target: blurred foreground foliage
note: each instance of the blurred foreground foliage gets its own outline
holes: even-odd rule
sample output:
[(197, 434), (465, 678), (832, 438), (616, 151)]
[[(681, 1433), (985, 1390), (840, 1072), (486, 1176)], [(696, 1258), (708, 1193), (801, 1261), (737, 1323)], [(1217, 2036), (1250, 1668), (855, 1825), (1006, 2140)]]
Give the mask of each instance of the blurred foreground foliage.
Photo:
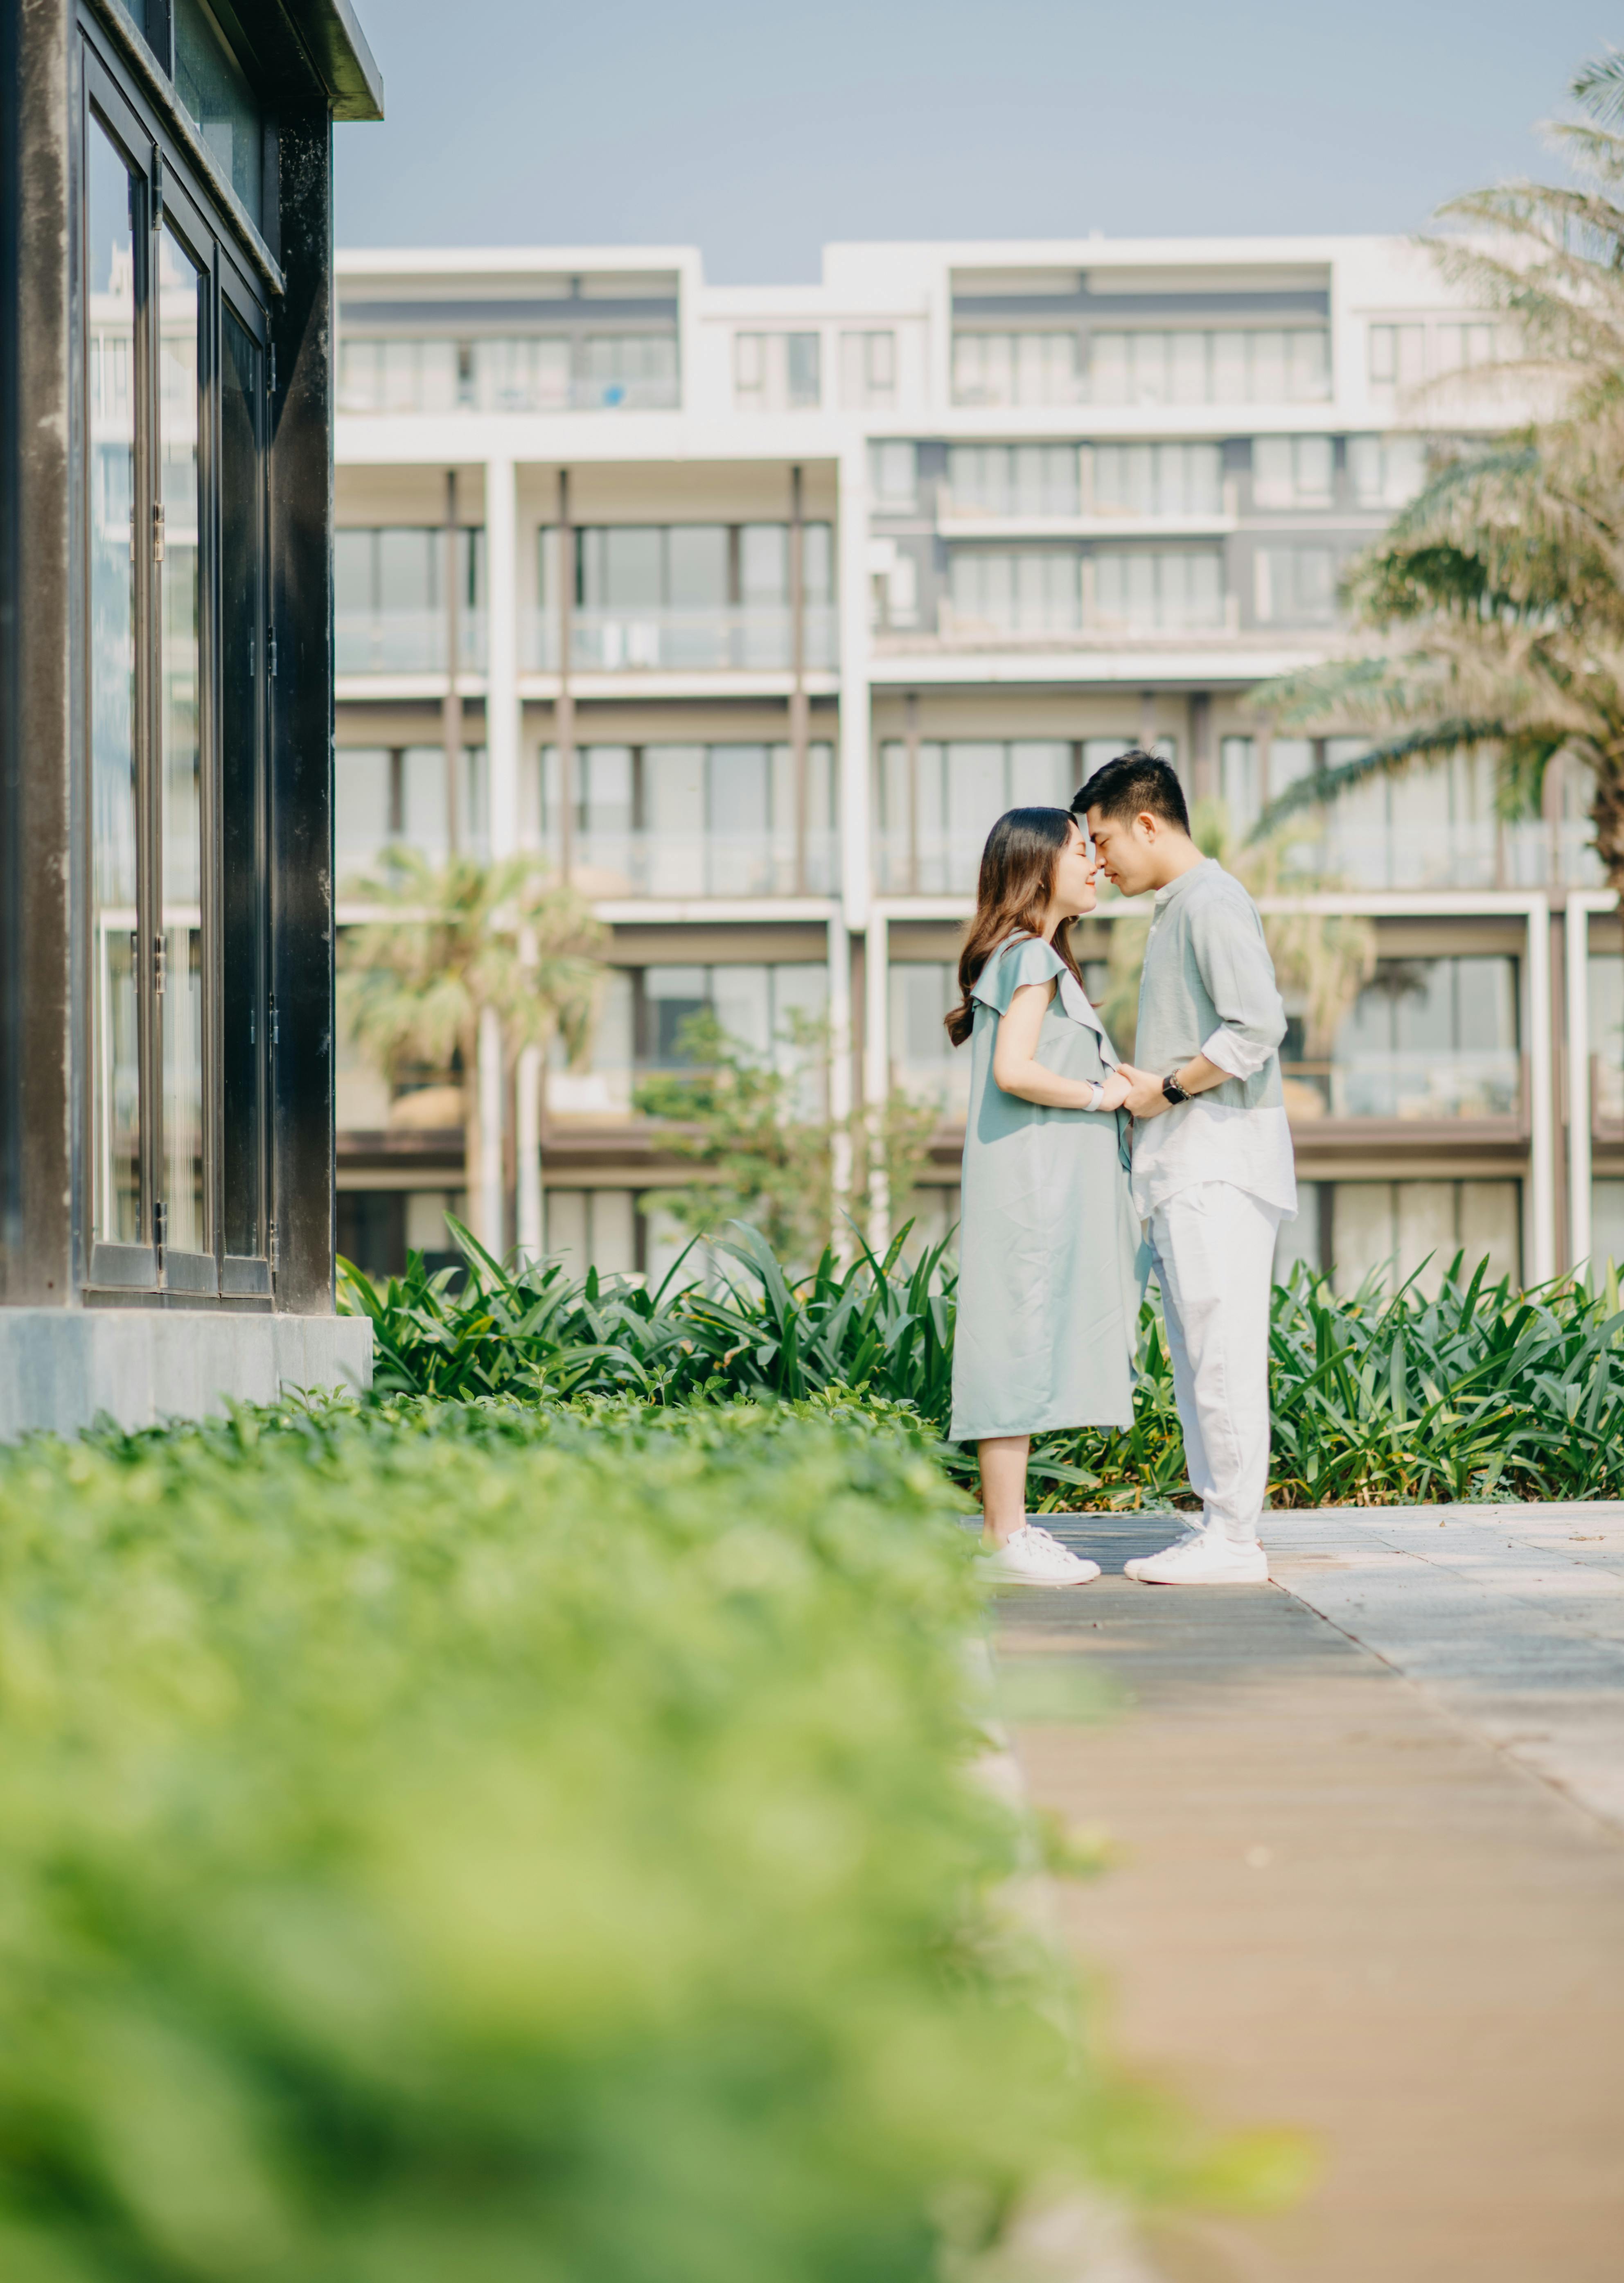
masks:
[[(944, 1246), (904, 1258), (905, 1230), (882, 1260), (861, 1244), (855, 1264), (841, 1267), (830, 1253), (805, 1277), (785, 1271), (756, 1230), (738, 1222), (712, 1250), (721, 1284), (649, 1291), (638, 1279), (569, 1275), (557, 1263), (500, 1265), (460, 1231), (467, 1267), (429, 1274), (415, 1255), (405, 1276), (377, 1286), (347, 1266), (340, 1304), (372, 1317), (379, 1389), (439, 1395), (633, 1394), (653, 1406), (840, 1391), (910, 1414), (933, 1439), (950, 1420), (955, 1279)], [(1568, 1280), (1526, 1292), (1456, 1256), (1431, 1296), (1413, 1280), (1390, 1294), (1374, 1278), (1348, 1297), (1300, 1265), (1273, 1295), (1271, 1502), (1277, 1507), (1624, 1496), (1624, 1320), (1616, 1271), (1594, 1290)], [(1140, 1375), (1131, 1427), (1046, 1433), (1034, 1444), (1032, 1499), (1041, 1511), (1167, 1507), (1191, 1497), (1161, 1318), (1149, 1303), (1140, 1322)], [(935, 1445), (950, 1476), (967, 1490), (977, 1482), (974, 1449)]]
[(835, 1393), (797, 1406), (383, 1399), (238, 1414), (199, 1427), (0, 1450), (0, 2273), (13, 2283), (840, 2283), (972, 2275), (1021, 2199), (1090, 2173), (1152, 2194), (1266, 2193), (1299, 2177), (1289, 2147), (1202, 2147), (1089, 2060), (1049, 1960), (1006, 1906), (1023, 1835), (972, 1768), (982, 1741), (965, 1674), (975, 1609), (964, 1545), (915, 1418)]

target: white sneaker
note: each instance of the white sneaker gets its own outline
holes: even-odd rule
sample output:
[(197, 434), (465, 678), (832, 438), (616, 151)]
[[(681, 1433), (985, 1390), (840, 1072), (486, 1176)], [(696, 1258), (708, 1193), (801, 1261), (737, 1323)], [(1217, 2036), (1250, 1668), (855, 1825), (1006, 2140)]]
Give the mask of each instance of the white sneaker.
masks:
[(977, 1574), (987, 1582), (1001, 1582), (1047, 1587), (1084, 1584), (1100, 1577), (1099, 1564), (1075, 1555), (1040, 1527), (1027, 1522), (995, 1551), (978, 1554), (975, 1564)]
[(1131, 1560), (1125, 1564), (1125, 1575), (1137, 1582), (1156, 1585), (1253, 1584), (1269, 1581), (1268, 1558), (1261, 1544), (1238, 1545), (1226, 1539), (1219, 1530), (1210, 1528), (1152, 1555)]

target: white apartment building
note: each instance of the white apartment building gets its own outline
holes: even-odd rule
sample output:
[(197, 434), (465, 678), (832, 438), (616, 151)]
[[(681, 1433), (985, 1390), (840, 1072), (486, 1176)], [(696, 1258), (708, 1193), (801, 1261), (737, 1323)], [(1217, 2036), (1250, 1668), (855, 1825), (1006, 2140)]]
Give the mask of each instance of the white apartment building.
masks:
[[(541, 1133), (521, 1087), (480, 1178), (506, 1192), (509, 1234), (608, 1268), (658, 1270), (669, 1252), (659, 1193), (684, 1176), (632, 1103), (639, 1074), (673, 1065), (683, 1018), (704, 1004), (753, 1047), (773, 1050), (793, 1009), (825, 1015), (835, 1040), (832, 1110), (902, 1087), (940, 1104), (941, 1126), (919, 1196), (893, 1204), (933, 1233), (953, 1219), (965, 1075), (941, 1029), (983, 837), (1007, 806), (1067, 800), (1090, 768), (1131, 743), (1158, 745), (1241, 835), (1282, 785), (1349, 745), (1272, 736), (1245, 702), (1259, 683), (1338, 646), (1338, 575), (1420, 482), (1430, 438), (1492, 434), (1518, 408), (1491, 375), (1497, 332), (1405, 241), (1367, 238), (1125, 241), (831, 245), (818, 286), (708, 287), (693, 250), (589, 248), (340, 254), (336, 868), (340, 897), (386, 842), (544, 852), (589, 894), (612, 931), (612, 972), (589, 1070), (552, 1071)], [(1532, 1281), (1624, 1246), (1624, 935), (1586, 840), (1584, 783), (1556, 770), (1540, 822), (1497, 820), (1487, 762), (1465, 756), (1304, 822), (1297, 860), (1320, 902), (1373, 918), (1379, 964), (1327, 1056), (1309, 1061), (1295, 1019), (1285, 1056), (1304, 1209), (1282, 1243), (1355, 1285), (1370, 1266), (1467, 1250)], [(394, 1090), (342, 1051), (339, 1083), (340, 1250), (386, 1268), (411, 1244), (438, 1251), (465, 1177), (446, 1074)], [(1104, 962), (1111, 913), (1083, 928), (1083, 955)]]

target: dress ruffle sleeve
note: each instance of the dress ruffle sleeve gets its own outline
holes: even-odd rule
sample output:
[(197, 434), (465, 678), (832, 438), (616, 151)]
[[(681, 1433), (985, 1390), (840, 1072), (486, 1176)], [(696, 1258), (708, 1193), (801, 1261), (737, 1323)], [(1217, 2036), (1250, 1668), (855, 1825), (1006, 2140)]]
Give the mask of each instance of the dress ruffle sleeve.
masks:
[(1035, 938), (1011, 939), (990, 957), (972, 987), (972, 995), (1001, 1016), (1007, 1011), (1016, 990), (1027, 986), (1045, 983), (1066, 972), (1063, 961), (1050, 946)]

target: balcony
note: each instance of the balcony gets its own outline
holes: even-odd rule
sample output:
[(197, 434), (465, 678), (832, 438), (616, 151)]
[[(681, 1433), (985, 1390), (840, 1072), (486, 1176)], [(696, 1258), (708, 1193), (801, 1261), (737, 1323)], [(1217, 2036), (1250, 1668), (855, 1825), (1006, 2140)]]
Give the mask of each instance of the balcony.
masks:
[[(371, 612), (338, 611), (335, 616), (335, 666), (338, 675), (445, 674), (447, 654), (447, 619), (443, 605), (439, 607)], [(484, 672), (487, 656), (487, 633), (484, 610), (464, 610), (458, 617), (458, 672)]]
[[(785, 671), (793, 664), (793, 617), (789, 608), (778, 605), (703, 608), (577, 609), (571, 615), (571, 667), (588, 672), (635, 674), (653, 671)], [(828, 671), (836, 665), (838, 653), (837, 611), (832, 604), (808, 604), (804, 612), (804, 666), (809, 671)], [(534, 670), (558, 671), (560, 630), (556, 612), (544, 608), (531, 613), (527, 662)]]

